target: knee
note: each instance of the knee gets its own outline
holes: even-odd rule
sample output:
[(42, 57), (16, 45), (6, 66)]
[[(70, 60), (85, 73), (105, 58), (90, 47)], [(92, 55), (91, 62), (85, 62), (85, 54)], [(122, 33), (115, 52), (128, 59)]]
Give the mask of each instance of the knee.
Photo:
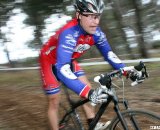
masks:
[(49, 107), (50, 109), (54, 109), (57, 110), (59, 106), (59, 103), (60, 99), (59, 95), (55, 95), (57, 96), (54, 95), (52, 96), (50, 96), (49, 99)]

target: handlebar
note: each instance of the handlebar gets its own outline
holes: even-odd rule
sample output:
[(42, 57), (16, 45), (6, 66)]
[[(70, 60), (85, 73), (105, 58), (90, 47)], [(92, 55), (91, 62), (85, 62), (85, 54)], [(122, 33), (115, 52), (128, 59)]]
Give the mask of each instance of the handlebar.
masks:
[[(107, 86), (105, 87), (110, 88), (111, 86), (112, 79), (113, 77), (117, 77), (120, 78), (123, 74), (125, 72), (129, 73), (134, 72), (136, 71), (137, 75), (138, 73), (140, 77), (141, 75), (144, 79), (149, 77), (148, 73), (147, 72), (145, 64), (141, 61), (138, 65), (134, 66), (131, 66), (125, 67), (121, 69), (113, 71), (109, 73), (101, 74), (100, 76), (96, 76), (94, 79), (94, 81), (100, 83), (102, 87), (103, 86)], [(132, 81), (131, 86), (134, 86), (142, 82), (139, 81), (141, 80), (137, 80), (133, 82)]]

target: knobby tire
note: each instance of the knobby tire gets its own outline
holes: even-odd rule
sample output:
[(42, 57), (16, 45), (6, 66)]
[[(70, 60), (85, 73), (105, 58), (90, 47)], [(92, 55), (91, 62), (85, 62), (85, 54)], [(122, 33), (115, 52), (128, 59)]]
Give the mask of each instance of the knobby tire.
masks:
[[(123, 112), (122, 111), (123, 118), (126, 120), (127, 124), (129, 130), (149, 130), (153, 129), (157, 127), (158, 129), (160, 126), (160, 115), (157, 114), (149, 111), (143, 110), (127, 110)], [(115, 117), (112, 121), (111, 126), (110, 124), (109, 130), (124, 130), (118, 117)], [(135, 121), (138, 127), (138, 128), (133, 125), (134, 124), (132, 120), (133, 120), (133, 117)]]

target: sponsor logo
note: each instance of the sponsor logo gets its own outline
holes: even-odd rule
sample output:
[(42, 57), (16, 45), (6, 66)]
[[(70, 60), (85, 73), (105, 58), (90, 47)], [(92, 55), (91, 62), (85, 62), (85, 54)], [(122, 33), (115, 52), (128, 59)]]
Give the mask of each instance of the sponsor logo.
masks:
[(117, 63), (122, 63), (120, 59), (115, 55), (116, 54), (111, 51), (108, 52), (108, 57), (112, 62)]
[(75, 52), (82, 53), (90, 48), (90, 45), (86, 44), (79, 44), (74, 50)]
[(53, 46), (49, 48), (45, 53), (47, 55), (53, 50), (57, 47), (55, 46)]
[(69, 34), (64, 38), (66, 38), (66, 42), (68, 45), (75, 46), (76, 45), (76, 41), (72, 35), (70, 34)]

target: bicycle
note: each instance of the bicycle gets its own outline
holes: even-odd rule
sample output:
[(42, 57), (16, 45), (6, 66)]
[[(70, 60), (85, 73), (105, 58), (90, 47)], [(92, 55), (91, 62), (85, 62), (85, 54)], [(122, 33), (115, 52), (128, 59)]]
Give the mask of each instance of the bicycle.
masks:
[[(114, 110), (116, 114), (116, 118), (115, 116), (111, 121), (110, 125), (105, 129), (108, 130), (150, 130), (155, 128), (160, 129), (160, 115), (157, 115), (157, 114), (147, 110), (133, 109), (130, 108), (127, 100), (123, 98), (123, 101), (119, 100), (117, 95), (113, 86), (112, 80), (114, 77), (119, 78), (123, 77), (122, 76), (122, 70), (117, 70), (103, 75), (103, 77), (101, 76), (97, 76), (93, 79), (101, 85), (101, 87), (107, 87), (108, 89), (108, 98), (107, 102), (104, 103), (100, 105), (99, 109), (94, 119), (89, 126), (88, 130), (93, 130), (97, 123), (100, 119), (103, 114), (108, 107), (111, 102), (113, 102), (114, 106)], [(65, 87), (64, 90), (67, 100), (69, 103), (69, 108), (65, 108), (64, 104), (60, 104), (60, 109), (63, 109), (64, 114), (60, 121), (59, 126), (60, 124), (60, 130), (85, 130), (85, 129), (80, 119), (80, 115), (77, 112), (77, 108), (90, 101), (87, 99), (75, 101), (71, 99), (68, 91)], [(143, 75), (148, 79), (148, 75), (145, 64), (141, 61), (138, 66), (133, 66), (125, 67), (125, 71), (134, 71), (132, 70), (139, 72), (141, 71)], [(121, 111), (119, 106), (120, 102), (124, 106), (125, 110)], [(137, 80), (131, 84), (133, 86), (139, 83), (141, 83)]]

